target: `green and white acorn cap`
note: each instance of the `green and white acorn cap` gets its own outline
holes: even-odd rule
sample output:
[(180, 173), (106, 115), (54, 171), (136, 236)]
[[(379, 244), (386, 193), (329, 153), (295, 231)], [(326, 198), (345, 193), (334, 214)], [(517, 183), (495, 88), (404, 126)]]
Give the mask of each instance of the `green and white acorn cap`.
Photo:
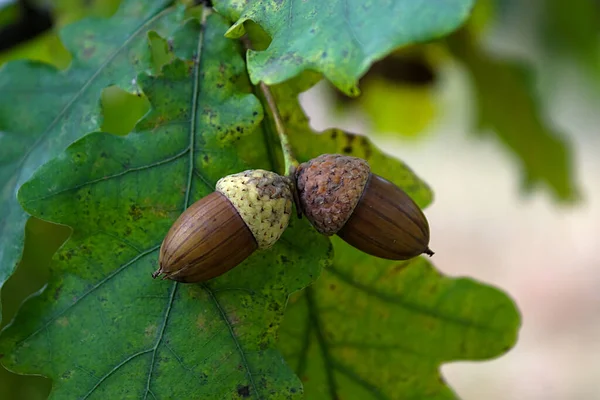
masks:
[(258, 169), (254, 169), (226, 176), (220, 179), (216, 185), (216, 191), (224, 195), (233, 205), (252, 233), (260, 249), (270, 248), (280, 237), (288, 226), (292, 210), (292, 195), (289, 181), (284, 177), (270, 171)]

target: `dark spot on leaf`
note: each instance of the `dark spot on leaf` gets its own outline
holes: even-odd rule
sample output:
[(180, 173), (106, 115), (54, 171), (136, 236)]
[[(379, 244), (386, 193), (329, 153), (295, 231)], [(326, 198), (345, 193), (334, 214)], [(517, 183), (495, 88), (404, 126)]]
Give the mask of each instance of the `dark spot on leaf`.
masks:
[(252, 115), (255, 116), (259, 115), (258, 114), (257, 110), (256, 112), (255, 110)]
[(136, 205), (135, 204), (131, 205), (128, 213), (132, 218), (135, 222), (136, 221), (142, 218), (142, 212), (140, 208)]
[(323, 52), (321, 56), (321, 58), (324, 58), (322, 59), (326, 58), (328, 53), (327, 52)]
[(89, 58), (93, 55), (95, 51), (95, 47), (88, 47), (83, 50), (83, 54), (84, 58)]
[(55, 300), (58, 300), (59, 296), (62, 291), (63, 287), (61, 284), (60, 287), (59, 285), (55, 291), (53, 296)]
[(371, 157), (372, 153), (372, 149), (370, 144), (367, 138), (363, 136), (362, 138), (361, 136), (361, 146), (363, 147), (365, 154), (365, 159), (369, 159)]
[(329, 288), (331, 289), (329, 290), (333, 290), (332, 291), (336, 289), (336, 285), (334, 284), (330, 284)]
[(207, 154), (206, 154), (203, 156), (203, 160), (207, 163), (209, 162), (209, 158)]
[(346, 146), (341, 150), (345, 153), (348, 154), (352, 153), (353, 149), (352, 146)]
[(288, 257), (284, 256), (286, 255), (281, 255), (280, 260), (281, 258), (281, 262), (285, 264), (286, 263), (289, 261)]
[(100, 155), (102, 158), (107, 158), (107, 153), (103, 151), (102, 151)]
[(218, 87), (219, 89), (224, 87), (224, 84), (222, 83), (217, 83), (216, 85), (217, 89)]
[(338, 134), (337, 130), (333, 130), (331, 133), (331, 137), (332, 139), (336, 139), (337, 138), (337, 134)]

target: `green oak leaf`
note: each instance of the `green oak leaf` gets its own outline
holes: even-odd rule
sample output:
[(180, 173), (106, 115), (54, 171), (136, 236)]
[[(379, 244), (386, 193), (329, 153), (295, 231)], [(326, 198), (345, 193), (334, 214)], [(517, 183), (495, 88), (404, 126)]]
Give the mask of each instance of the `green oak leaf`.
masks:
[(458, 398), (439, 375), (440, 363), (457, 360), (480, 360), (495, 357), (507, 351), (515, 343), (519, 322), (519, 316), (512, 301), (500, 291), (468, 279), (452, 279), (441, 275), (422, 256), (407, 262), (392, 262), (365, 256), (336, 238), (334, 242), (335, 258), (332, 266), (326, 269), (315, 284), (290, 300), (285, 319), (280, 331), (279, 347), (286, 359), (303, 381), (306, 398), (317, 400), (342, 398), (347, 400), (384, 399), (453, 399)]
[(264, 82), (268, 84), (281, 83), (307, 70), (320, 72), (343, 92), (349, 95), (358, 95), (358, 80), (374, 62), (382, 58), (399, 47), (440, 37), (452, 31), (465, 21), (473, 5), (474, 0), (407, 0), (385, 1), (339, 0), (316, 2), (289, 0), (274, 1), (268, 0), (250, 1), (234, 0), (216, 0), (214, 8), (236, 22), (226, 34), (230, 37), (240, 37), (245, 33), (244, 22), (252, 21), (258, 24), (273, 38), (267, 49), (262, 51), (250, 51), (247, 56), (249, 74), (253, 83)]
[[(458, 360), (481, 360), (499, 356), (514, 345), (521, 319), (512, 300), (498, 290), (469, 279), (451, 279), (440, 274), (422, 257), (406, 263), (378, 259), (362, 253), (335, 237), (333, 265), (325, 269), (315, 284), (291, 298), (277, 344), (286, 359), (303, 381), (306, 399), (450, 399), (456, 397), (442, 379), (438, 370), (441, 363)], [(342, 153), (367, 159), (373, 171), (402, 187), (422, 208), (432, 202), (432, 194), (427, 185), (404, 164), (385, 155), (366, 138), (334, 129), (316, 134), (311, 131), (307, 118), (300, 110), (297, 94), (311, 86), (319, 78), (308, 74), (272, 88), (293, 146), (300, 160), (307, 160), (323, 153)]]
[(170, 1), (162, 0), (146, 5), (134, 0), (126, 0), (116, 14), (110, 19), (90, 18), (66, 27), (61, 32), (61, 37), (66, 47), (72, 54), (72, 63), (69, 69), (61, 72), (46, 64), (27, 61), (17, 61), (6, 64), (0, 68), (0, 235), (3, 239), (0, 245), (0, 287), (15, 269), (22, 252), (24, 237), (24, 229), (28, 216), (17, 202), (16, 193), (20, 186), (31, 177), (34, 171), (84, 134), (98, 129), (102, 122), (99, 98), (101, 92), (107, 85), (117, 85), (126, 90), (137, 90), (135, 79), (138, 73), (147, 70), (151, 65), (148, 48), (148, 32), (154, 30), (167, 38), (183, 17), (183, 10), (166, 7)]
[(104, 133), (88, 134), (37, 171), (33, 178), (22, 186), (18, 199), (28, 211), (39, 218), (74, 227), (72, 236), (53, 258), (49, 283), (40, 294), (27, 302), (0, 338), (1, 363), (14, 372), (46, 375), (53, 379), (51, 398), (114, 399), (138, 398), (209, 399), (241, 398), (264, 399), (292, 399), (302, 397), (302, 384), (274, 347), (276, 335), (289, 294), (310, 284), (328, 262), (332, 246), (304, 220), (293, 219), (288, 229), (273, 249), (256, 252), (241, 265), (218, 278), (203, 284), (188, 285), (152, 279), (150, 274), (157, 269), (158, 248), (171, 224), (189, 204), (213, 191), (217, 178), (252, 167), (269, 167), (261, 124), (263, 112), (260, 102), (252, 95), (239, 43), (223, 37), (228, 25), (218, 14), (212, 14), (201, 29), (197, 20), (188, 21), (175, 35), (174, 52), (194, 57), (187, 61), (178, 59), (166, 65), (158, 77), (139, 75), (138, 82), (153, 107), (131, 134), (121, 137)]
[(461, 61), (471, 76), (478, 109), (477, 123), (479, 128), (495, 135), (515, 156), (522, 172), (524, 189), (530, 190), (537, 186), (544, 186), (560, 201), (574, 201), (580, 196), (574, 180), (573, 161), (568, 139), (560, 132), (554, 129), (542, 116), (534, 94), (529, 72), (522, 65), (492, 58), (482, 50), (468, 31), (464, 30), (452, 36), (448, 41), (450, 48), (455, 56)]

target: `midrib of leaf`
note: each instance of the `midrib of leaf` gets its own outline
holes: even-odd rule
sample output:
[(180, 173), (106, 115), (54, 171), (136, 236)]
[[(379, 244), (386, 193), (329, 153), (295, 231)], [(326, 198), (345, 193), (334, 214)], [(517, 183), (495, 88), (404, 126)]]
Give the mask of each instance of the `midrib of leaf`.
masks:
[[(207, 13), (205, 8), (203, 8), (202, 19), (201, 24), (202, 28), (200, 32), (196, 54), (194, 77), (194, 83), (192, 103), (192, 111), (190, 137), (190, 160), (188, 174), (188, 185), (185, 196), (184, 211), (189, 205), (189, 199), (191, 190), (192, 180), (195, 171), (194, 164), (195, 143), (196, 121), (197, 99), (199, 91), (199, 72), (204, 35), (204, 28), (206, 24)], [(251, 370), (243, 349), (236, 336), (232, 326), (224, 310), (212, 290), (207, 285), (203, 284), (201, 286), (207, 293), (213, 302), (227, 327), (238, 352), (247, 374), (251, 386), (254, 393), (260, 398)], [(174, 285), (178, 285), (177, 281)]]
[[(307, 317), (305, 329), (303, 339), (302, 346), (300, 350), (300, 355), (298, 363), (296, 370), (297, 375), (302, 379), (302, 376), (305, 372), (307, 365), (307, 361), (308, 353), (310, 345), (310, 339), (312, 331), (312, 315), (309, 313), (307, 313)], [(309, 290), (310, 288), (306, 289)]]
[[(326, 370), (329, 392), (332, 400), (339, 399), (337, 382), (333, 373), (337, 372), (342, 374), (362, 387), (374, 396), (377, 400), (390, 400), (380, 392), (371, 384), (363, 379), (349, 368), (338, 362), (332, 357), (329, 351), (330, 345), (325, 337), (319, 316), (314, 293), (312, 286), (305, 289), (309, 323), (306, 331), (307, 336), (300, 355), (301, 359), (299, 364), (304, 370), (306, 362), (306, 358), (308, 351), (310, 338), (308, 336), (311, 330), (314, 330), (318, 345), (321, 351)], [(299, 369), (297, 374), (302, 374)]]
[(305, 289), (306, 293), (307, 305), (308, 311), (317, 340), (322, 355), (326, 370), (329, 392), (332, 399), (338, 399), (337, 391), (337, 384), (335, 380), (333, 360), (329, 352), (329, 350), (322, 328), (316, 305), (316, 301), (314, 298), (314, 290), (311, 286)]
[[(194, 79), (192, 91), (190, 127), (189, 138), (189, 146), (187, 150), (189, 154), (188, 178), (183, 207), (182, 212), (189, 207), (193, 177), (195, 175), (200, 176), (204, 183), (207, 183), (205, 178), (196, 170), (194, 165), (195, 155), (195, 137), (197, 130), (197, 116), (196, 118), (198, 99), (198, 94), (200, 90), (200, 69), (204, 36), (204, 28), (206, 25), (206, 19), (208, 15), (205, 8), (203, 8), (201, 23), (202, 29), (200, 30), (194, 64)], [(213, 302), (228, 330), (246, 371), (251, 386), (254, 393), (260, 398), (251, 370), (243, 349), (223, 308), (213, 292), (207, 285), (203, 284), (201, 286)], [(171, 295), (160, 335), (153, 350), (152, 360), (147, 382), (147, 389), (144, 398), (146, 400), (148, 392), (155, 398), (150, 388), (151, 378), (155, 361), (156, 352), (162, 340), (171, 308), (174, 300), (174, 295), (179, 284), (178, 282), (173, 282)]]

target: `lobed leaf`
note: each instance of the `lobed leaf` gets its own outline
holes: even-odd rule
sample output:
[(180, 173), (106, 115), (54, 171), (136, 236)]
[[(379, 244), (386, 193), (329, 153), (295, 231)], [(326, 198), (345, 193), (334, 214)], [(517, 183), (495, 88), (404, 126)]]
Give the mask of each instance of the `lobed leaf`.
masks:
[(330, 244), (305, 222), (295, 219), (275, 248), (254, 253), (246, 262), (215, 280), (193, 286), (151, 279), (151, 274), (157, 267), (158, 247), (171, 224), (189, 204), (211, 192), (218, 177), (252, 167), (267, 166), (261, 121), (263, 113), (259, 102), (251, 93), (239, 44), (223, 37), (228, 25), (217, 15), (210, 15), (203, 30), (195, 19), (188, 22), (173, 36), (186, 40), (173, 42), (174, 52), (194, 56), (189, 62), (178, 59), (165, 66), (160, 77), (140, 75), (137, 80), (153, 107), (131, 134), (124, 137), (95, 132), (71, 144), (67, 151), (43, 166), (20, 190), (19, 199), (30, 214), (73, 227), (73, 235), (55, 256), (51, 266), (51, 277), (46, 289), (23, 306), (14, 323), (5, 330), (0, 341), (3, 363), (15, 372), (45, 374), (54, 380), (51, 398), (259, 398), (288, 399), (301, 397), (302, 385), (274, 347), (275, 337), (289, 294), (311, 283), (329, 258)]
[(220, 0), (214, 2), (217, 10), (236, 22), (226, 34), (233, 38), (240, 37), (245, 33), (244, 22), (251, 21), (258, 23), (273, 39), (264, 51), (250, 51), (247, 56), (249, 74), (253, 83), (264, 82), (268, 84), (279, 84), (307, 70), (320, 72), (343, 92), (349, 95), (358, 95), (358, 80), (373, 63), (399, 47), (440, 37), (456, 29), (467, 17), (473, 5), (474, 0), (407, 0), (385, 1), (341, 0), (314, 2), (287, 0), (278, 1), (262, 0), (252, 2), (240, 0)]
[[(452, 399), (457, 397), (440, 376), (439, 369), (441, 363), (458, 360), (481, 360), (500, 356), (514, 345), (520, 325), (520, 316), (513, 301), (501, 291), (469, 279), (455, 279), (443, 276), (423, 257), (406, 262), (387, 261), (366, 255), (334, 236), (334, 259), (314, 284), (291, 298), (280, 333), (278, 347), (302, 380), (307, 399)], [(317, 134), (312, 132), (297, 100), (297, 94), (311, 86), (319, 77), (307, 74), (273, 88), (281, 115), (284, 121), (294, 149), (301, 160), (307, 160), (323, 153), (342, 153), (367, 159), (373, 171), (392, 181), (402, 188), (423, 208), (433, 200), (431, 190), (408, 166), (387, 156), (365, 137), (333, 129)]]
[(459, 360), (480, 360), (496, 357), (510, 349), (516, 340), (520, 320), (514, 304), (503, 292), (468, 279), (452, 279), (441, 275), (422, 257), (406, 262), (394, 262), (374, 259), (351, 248), (339, 239), (334, 239), (335, 258), (332, 266), (326, 269), (315, 284), (291, 300), (280, 333), (279, 348), (304, 383), (306, 397), (312, 399), (453, 399), (458, 398), (440, 375), (439, 366), (444, 362)]
[(99, 97), (102, 90), (109, 85), (118, 85), (127, 90), (137, 90), (135, 79), (138, 73), (149, 68), (152, 60), (148, 57), (147, 33), (153, 30), (167, 37), (182, 18), (182, 10), (166, 7), (171, 1), (162, 0), (146, 5), (134, 0), (125, 0), (116, 15), (109, 19), (89, 18), (64, 28), (60, 34), (66, 47), (72, 54), (72, 63), (69, 69), (61, 72), (46, 64), (26, 61), (17, 61), (6, 64), (0, 69), (0, 235), (3, 239), (0, 245), (0, 287), (13, 272), (21, 256), (24, 238), (24, 229), (28, 216), (17, 202), (16, 195), (21, 185), (30, 178), (36, 169), (52, 158), (85, 133), (99, 129), (102, 121)]

